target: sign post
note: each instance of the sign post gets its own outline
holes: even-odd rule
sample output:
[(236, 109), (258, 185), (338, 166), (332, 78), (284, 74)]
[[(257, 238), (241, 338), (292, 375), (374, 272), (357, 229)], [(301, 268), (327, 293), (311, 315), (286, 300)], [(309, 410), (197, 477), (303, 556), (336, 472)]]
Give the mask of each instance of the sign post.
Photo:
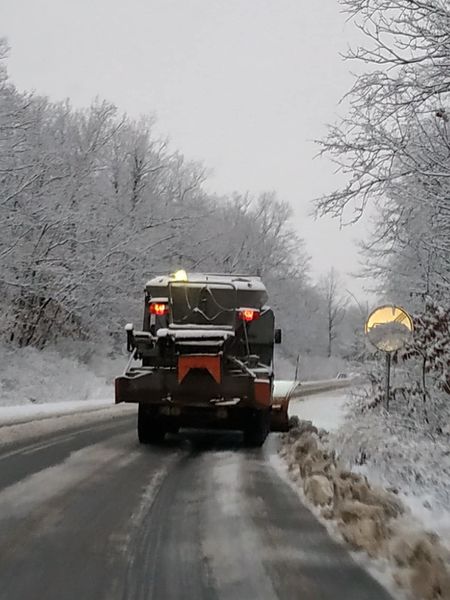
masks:
[(386, 358), (385, 385), (385, 408), (389, 412), (390, 402), (390, 383), (391, 361), (392, 353), (404, 346), (410, 338), (413, 331), (413, 322), (411, 317), (403, 308), (392, 305), (386, 305), (376, 308), (369, 316), (365, 325), (365, 332), (370, 342), (378, 349), (385, 352)]
[(390, 382), (391, 360), (391, 352), (386, 352), (386, 368), (385, 399), (385, 403), (386, 411), (389, 412), (390, 388)]

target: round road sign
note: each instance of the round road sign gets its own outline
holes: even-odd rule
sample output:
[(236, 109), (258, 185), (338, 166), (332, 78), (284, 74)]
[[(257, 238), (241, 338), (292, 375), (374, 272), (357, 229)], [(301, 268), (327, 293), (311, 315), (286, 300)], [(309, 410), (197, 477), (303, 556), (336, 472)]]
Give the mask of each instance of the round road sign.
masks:
[(371, 343), (381, 350), (387, 352), (392, 352), (399, 349), (410, 339), (413, 328), (413, 322), (411, 317), (403, 308), (392, 305), (385, 305), (377, 308), (369, 315), (365, 325), (365, 331)]

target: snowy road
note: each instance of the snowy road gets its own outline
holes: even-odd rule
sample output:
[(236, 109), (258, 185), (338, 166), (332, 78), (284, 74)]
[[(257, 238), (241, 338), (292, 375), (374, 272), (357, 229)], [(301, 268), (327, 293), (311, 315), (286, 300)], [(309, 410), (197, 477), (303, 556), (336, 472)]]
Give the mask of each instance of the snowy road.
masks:
[(3, 448), (0, 452), (0, 600), (167, 600), (174, 599), (249, 600), (281, 599), (322, 600), (389, 600), (388, 594), (353, 561), (342, 547), (335, 544), (308, 510), (302, 506), (295, 492), (279, 475), (269, 458), (276, 450), (277, 437), (271, 436), (263, 450), (242, 449), (239, 435), (196, 433), (172, 437), (161, 448), (145, 448), (136, 443), (134, 416), (126, 415), (112, 422), (87, 424)]

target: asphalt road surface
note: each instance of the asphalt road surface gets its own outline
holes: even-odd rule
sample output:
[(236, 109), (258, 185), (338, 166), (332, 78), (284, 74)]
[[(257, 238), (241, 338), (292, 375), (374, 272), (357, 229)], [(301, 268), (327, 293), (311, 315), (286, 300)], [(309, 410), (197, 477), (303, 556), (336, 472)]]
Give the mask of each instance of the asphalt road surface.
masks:
[(335, 543), (279, 475), (269, 460), (270, 453), (276, 451), (276, 438), (272, 435), (263, 449), (249, 450), (242, 447), (240, 436), (236, 434), (194, 432), (171, 437), (162, 447), (142, 447), (136, 441), (134, 414), (113, 421), (90, 424), (0, 449), (0, 600), (256, 600), (387, 600), (391, 597), (368, 574), (355, 564), (344, 548)]

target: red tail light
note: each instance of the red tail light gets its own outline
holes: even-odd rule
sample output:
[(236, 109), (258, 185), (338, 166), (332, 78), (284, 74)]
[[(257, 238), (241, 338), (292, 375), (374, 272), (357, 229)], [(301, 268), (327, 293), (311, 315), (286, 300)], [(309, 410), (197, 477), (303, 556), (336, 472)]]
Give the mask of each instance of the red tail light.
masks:
[(242, 321), (249, 322), (253, 321), (259, 318), (260, 316), (260, 311), (256, 309), (245, 308), (241, 308), (239, 311), (239, 317)]
[(149, 310), (151, 314), (158, 316), (163, 316), (169, 313), (169, 307), (167, 303), (151, 302), (149, 306)]

